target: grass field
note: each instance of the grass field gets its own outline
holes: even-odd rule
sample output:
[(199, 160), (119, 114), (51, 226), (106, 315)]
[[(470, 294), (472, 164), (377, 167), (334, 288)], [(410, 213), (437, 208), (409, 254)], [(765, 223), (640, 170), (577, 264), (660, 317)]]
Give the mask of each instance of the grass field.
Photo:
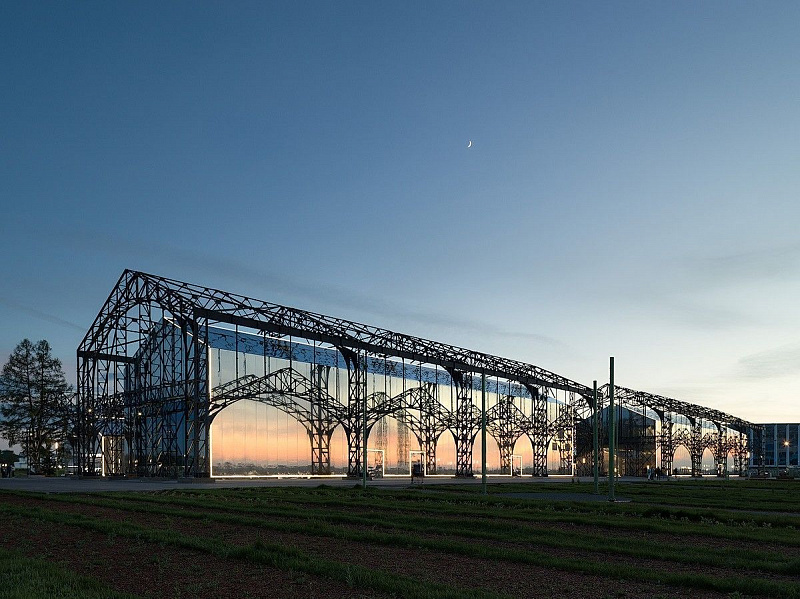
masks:
[(764, 481), (678, 481), (618, 485), (617, 495), (632, 500), (628, 503), (569, 501), (514, 496), (518, 493), (591, 493), (591, 486), (578, 484), (492, 484), (486, 497), (473, 485), (392, 490), (265, 488), (77, 494), (0, 493), (0, 597), (407, 597), (430, 598), (561, 597), (800, 597), (800, 481)]

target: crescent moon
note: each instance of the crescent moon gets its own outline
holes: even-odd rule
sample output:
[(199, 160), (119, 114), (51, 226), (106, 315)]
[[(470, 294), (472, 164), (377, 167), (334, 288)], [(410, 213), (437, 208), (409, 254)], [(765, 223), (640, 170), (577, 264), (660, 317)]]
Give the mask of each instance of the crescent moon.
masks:
[(472, 140), (470, 140), (469, 139), (467, 148), (471, 148), (472, 144)]

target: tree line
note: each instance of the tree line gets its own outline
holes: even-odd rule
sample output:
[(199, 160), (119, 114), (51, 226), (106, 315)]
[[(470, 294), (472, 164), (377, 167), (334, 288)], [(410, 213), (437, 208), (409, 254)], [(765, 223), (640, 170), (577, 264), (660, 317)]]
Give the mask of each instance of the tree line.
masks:
[(67, 456), (72, 444), (75, 418), (75, 396), (72, 388), (66, 381), (61, 362), (53, 357), (49, 343), (45, 340), (34, 343), (25, 338), (13, 350), (0, 375), (0, 436), (6, 438), (12, 446), (17, 445), (21, 446), (21, 455), (26, 458), (30, 472), (40, 474), (54, 474)]

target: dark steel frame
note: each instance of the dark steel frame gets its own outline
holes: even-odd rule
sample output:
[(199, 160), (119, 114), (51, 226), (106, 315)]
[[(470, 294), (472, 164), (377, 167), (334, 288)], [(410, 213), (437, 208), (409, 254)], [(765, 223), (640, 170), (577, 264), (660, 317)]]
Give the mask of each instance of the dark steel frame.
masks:
[[(124, 271), (78, 348), (78, 424), (76, 447), (79, 471), (86, 476), (98, 473), (203, 477), (211, 475), (209, 429), (216, 414), (236, 400), (249, 399), (265, 402), (292, 415), (308, 431), (313, 474), (330, 474), (330, 437), (338, 425), (347, 433), (349, 475), (360, 477), (369, 430), (384, 417), (391, 414), (409, 427), (424, 449), (427, 473), (436, 473), (436, 445), (441, 435), (449, 429), (456, 444), (456, 476), (472, 476), (472, 449), (481, 425), (481, 415), (473, 400), (474, 382), (483, 375), (522, 385), (530, 395), (533, 407), (527, 415), (515, 405), (513, 397), (502, 398), (487, 414), (487, 430), (499, 444), (503, 472), (511, 472), (511, 452), (517, 440), (526, 435), (533, 446), (533, 476), (547, 475), (547, 451), (553, 441), (558, 445), (564, 471), (571, 469), (575, 453), (575, 420), (594, 413), (593, 389), (537, 366), (395, 332), (136, 271)], [(330, 345), (342, 355), (347, 374), (347, 398), (342, 403), (327, 392), (331, 367), (314, 364), (308, 377), (289, 367), (258, 377), (246, 375), (212, 389), (209, 383), (209, 328), (219, 323), (256, 330), (260, 334)], [(654, 410), (661, 419), (662, 466), (670, 468), (675, 446), (687, 443), (693, 456), (709, 446), (722, 464), (732, 449), (741, 468), (747, 448), (746, 429), (756, 426), (713, 409), (615, 386), (621, 404)], [(438, 401), (436, 385), (421, 384), (396, 394), (367, 393), (367, 359), (378, 358), (425, 364), (448, 371), (456, 392), (456, 402), (451, 411)], [(702, 433), (701, 420), (715, 422), (719, 434), (704, 437), (695, 431), (686, 439), (672, 429), (672, 414), (685, 414)], [(122, 447), (130, 448), (126, 463)], [(105, 462), (98, 468), (97, 455)]]
[[(472, 476), (472, 449), (481, 421), (472, 400), (473, 377), (484, 375), (522, 384), (531, 394), (537, 407), (521, 429), (543, 453), (559, 427), (571, 427), (578, 403), (591, 410), (592, 392), (588, 387), (537, 366), (349, 321), (339, 319), (141, 272), (125, 270), (78, 348), (78, 444), (79, 470), (85, 475), (97, 473), (96, 455), (106, 456), (100, 441), (122, 448), (122, 439), (132, 448), (130, 462), (120, 469), (121, 458), (106, 459), (108, 472), (121, 471), (153, 476), (209, 476), (210, 468), (209, 426), (215, 414), (231, 401), (247, 397), (268, 401), (291, 413), (305, 426), (311, 439), (313, 468), (321, 474), (330, 471), (328, 447), (333, 428), (340, 424), (347, 434), (349, 452), (348, 473), (359, 477), (365, 443), (361, 416), (366, 401), (371, 427), (382, 415), (400, 413), (411, 422), (411, 429), (425, 447), (428, 469), (435, 471), (435, 443), (444, 430), (451, 430), (456, 441), (457, 475)], [(274, 335), (330, 344), (344, 356), (348, 378), (347, 405), (338, 405), (323, 393), (324, 370), (305, 382), (287, 374), (279, 381), (240, 379), (225, 389), (208, 388), (208, 330), (212, 322), (240, 326)], [(367, 355), (423, 363), (446, 369), (458, 390), (456, 409), (451, 413), (440, 405), (430, 412), (432, 401), (416, 391), (403, 399), (367, 397), (365, 362)], [(563, 408), (557, 422), (546, 422), (546, 397), (558, 398)], [(534, 474), (546, 475), (546, 460), (534, 463)], [(499, 433), (498, 442), (505, 448), (510, 432)], [(310, 409), (300, 408), (297, 397), (307, 397)], [(409, 411), (420, 415), (409, 419)]]

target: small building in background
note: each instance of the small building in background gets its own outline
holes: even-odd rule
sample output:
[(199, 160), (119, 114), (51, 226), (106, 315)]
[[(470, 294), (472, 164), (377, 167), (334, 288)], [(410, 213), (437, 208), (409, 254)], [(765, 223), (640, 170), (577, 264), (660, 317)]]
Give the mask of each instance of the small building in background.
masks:
[[(645, 477), (650, 469), (656, 467), (656, 420), (641, 413), (622, 407), (616, 407), (617, 416), (616, 423), (616, 470), (619, 476)], [(576, 473), (580, 476), (591, 476), (593, 472), (593, 448), (592, 417), (576, 421)], [(600, 417), (598, 441), (600, 450), (599, 455), (599, 467), (601, 476), (607, 476), (609, 444), (608, 406), (600, 411)]]
[[(750, 471), (761, 472), (766, 472), (773, 476), (800, 476), (798, 445), (798, 440), (800, 436), (800, 423), (770, 423), (762, 425), (764, 429), (751, 431), (751, 447), (762, 449), (751, 453), (750, 462)], [(763, 454), (763, 463), (759, 463), (758, 453)]]

